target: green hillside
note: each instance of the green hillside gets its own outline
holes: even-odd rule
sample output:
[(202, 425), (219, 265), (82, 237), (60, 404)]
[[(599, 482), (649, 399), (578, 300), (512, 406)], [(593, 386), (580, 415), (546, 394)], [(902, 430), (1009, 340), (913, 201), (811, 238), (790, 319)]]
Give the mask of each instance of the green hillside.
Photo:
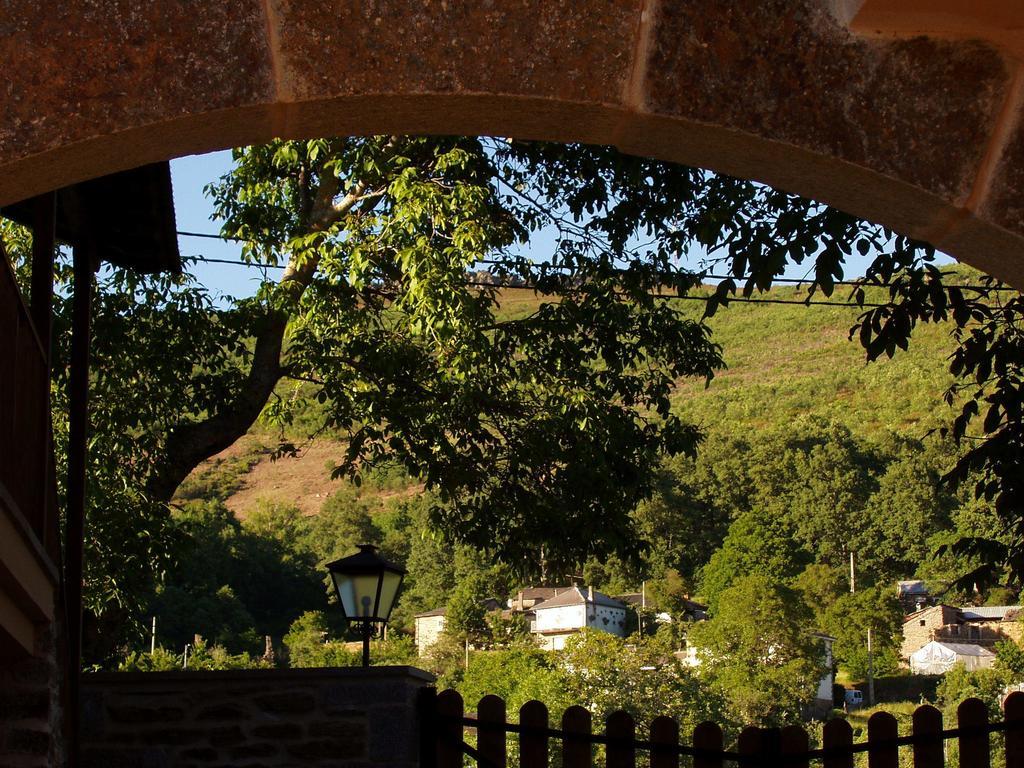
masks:
[[(953, 350), (949, 324), (919, 326), (908, 351), (869, 364), (856, 338), (849, 340), (849, 329), (855, 324), (860, 311), (847, 307), (735, 303), (710, 320), (714, 340), (722, 346), (727, 367), (705, 390), (703, 382), (683, 382), (673, 398), (678, 412), (710, 428), (756, 428), (789, 420), (799, 415), (817, 415), (843, 424), (865, 437), (884, 429), (920, 435), (946, 416), (941, 396), (950, 381), (946, 359)], [(806, 294), (785, 287), (769, 294), (775, 298), (804, 298)]]
[[(732, 302), (709, 321), (714, 340), (722, 346), (727, 367), (706, 388), (703, 380), (680, 380), (672, 401), (677, 412), (713, 433), (740, 434), (782, 424), (802, 416), (819, 416), (842, 424), (865, 439), (891, 430), (919, 438), (951, 417), (951, 410), (941, 399), (950, 379), (945, 361), (953, 348), (949, 324), (918, 326), (908, 352), (867, 364), (858, 342), (847, 337), (860, 312), (855, 307)], [(342, 447), (326, 437), (305, 448), (297, 457), (271, 461), (269, 448), (277, 434), (267, 426), (257, 425), (247, 438), (198, 470), (182, 489), (184, 497), (209, 497), (212, 484), (233, 512), (241, 517), (260, 499), (297, 505), (305, 514), (314, 514), (329, 493), (343, 483), (331, 480), (332, 457), (341, 458)], [(530, 291), (507, 289), (501, 297), (501, 318), (523, 317), (536, 309), (540, 299)], [(299, 441), (316, 427), (316, 414), (297, 417), (291, 438)], [(762, 297), (800, 301), (807, 294), (796, 288), (782, 286)], [(676, 301), (681, 311), (697, 320), (704, 306), (700, 301)], [(373, 483), (359, 495), (381, 502), (396, 491), (392, 487), (378, 494)], [(831, 300), (840, 302), (846, 297), (840, 290)]]
[[(680, 380), (672, 401), (677, 413), (713, 432), (739, 432), (762, 429), (807, 415), (841, 423), (860, 436), (869, 438), (890, 430), (919, 438), (952, 416), (941, 396), (950, 380), (945, 361), (952, 349), (949, 324), (921, 326), (915, 332), (908, 351), (868, 364), (857, 340), (848, 338), (859, 313), (857, 307), (733, 302), (710, 319), (714, 340), (722, 346), (727, 368), (706, 387), (704, 381)], [(268, 447), (276, 433), (258, 424), (246, 439), (200, 469), (183, 489), (184, 496), (209, 496), (212, 483), (235, 514), (243, 515), (258, 498), (295, 504), (307, 514), (313, 513), (339, 481), (331, 482), (332, 456), (341, 456), (341, 447), (329, 438), (321, 438), (298, 456), (271, 462)], [(506, 290), (501, 301), (501, 314), (506, 317), (522, 316), (537, 308), (539, 298), (527, 290)], [(763, 298), (802, 300), (807, 294), (795, 288), (777, 288)], [(681, 311), (697, 319), (703, 305), (699, 301), (678, 301)], [(296, 420), (296, 438), (302, 438), (302, 429), (315, 423), (314, 415)], [(312, 489), (307, 499), (302, 488)], [(366, 495), (374, 496), (373, 485)]]

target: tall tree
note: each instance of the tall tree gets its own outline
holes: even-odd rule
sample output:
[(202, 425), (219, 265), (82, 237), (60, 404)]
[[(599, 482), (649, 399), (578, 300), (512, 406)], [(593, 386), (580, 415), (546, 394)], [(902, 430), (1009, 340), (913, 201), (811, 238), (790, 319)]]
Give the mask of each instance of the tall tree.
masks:
[(700, 663), (699, 671), (723, 693), (741, 723), (780, 726), (799, 721), (802, 707), (814, 699), (818, 683), (824, 672), (824, 650), (811, 632), (811, 613), (799, 593), (763, 575), (750, 575), (741, 578), (724, 592), (717, 611), (709, 620), (694, 626), (687, 640), (696, 647)]

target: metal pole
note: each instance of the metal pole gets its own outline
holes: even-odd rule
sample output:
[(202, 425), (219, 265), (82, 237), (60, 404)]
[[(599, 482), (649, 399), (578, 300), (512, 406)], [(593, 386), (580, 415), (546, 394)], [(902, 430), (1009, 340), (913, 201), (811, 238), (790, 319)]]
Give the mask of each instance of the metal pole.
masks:
[(855, 574), (854, 557), (854, 553), (851, 549), (850, 554), (850, 592), (855, 594)]
[(77, 768), (80, 762), (79, 702), (82, 647), (82, 603), (84, 522), (86, 502), (86, 465), (87, 453), (90, 327), (93, 269), (92, 247), (79, 245), (74, 248), (73, 299), (69, 386), (69, 434), (67, 454), (67, 504), (65, 578), (68, 642), (68, 709), (66, 721), (67, 766)]
[(150, 649), (151, 656), (155, 654), (156, 634), (156, 617), (154, 616), (152, 617), (151, 640), (151, 651)]
[(363, 631), (362, 667), (370, 667), (370, 641), (372, 629), (370, 622), (363, 622), (362, 632)]

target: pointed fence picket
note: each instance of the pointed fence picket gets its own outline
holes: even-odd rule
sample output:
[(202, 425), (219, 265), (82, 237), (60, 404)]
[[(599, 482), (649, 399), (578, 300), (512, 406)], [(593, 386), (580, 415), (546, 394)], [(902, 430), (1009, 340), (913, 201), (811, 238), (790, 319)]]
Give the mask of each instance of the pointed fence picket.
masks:
[[(691, 746), (681, 743), (678, 723), (667, 715), (653, 719), (649, 731), (638, 736), (635, 721), (628, 712), (618, 711), (608, 716), (602, 733), (594, 733), (591, 713), (581, 705), (565, 709), (558, 728), (551, 727), (547, 707), (537, 700), (526, 703), (518, 712), (518, 722), (508, 723), (505, 701), (490, 694), (479, 701), (475, 717), (466, 717), (462, 698), (455, 690), (434, 694), (431, 688), (422, 699), (421, 717), (427, 732), (421, 741), (423, 768), (464, 768), (466, 759), (480, 768), (508, 768), (510, 733), (517, 739), (514, 764), (524, 768), (548, 768), (552, 754), (558, 757), (561, 768), (593, 768), (598, 748), (602, 747), (604, 768), (636, 768), (640, 754), (651, 768), (679, 768), (684, 757), (693, 768), (725, 768), (726, 764), (742, 768), (849, 768), (866, 763), (869, 768), (900, 768), (902, 755), (917, 768), (953, 768), (945, 759), (947, 744), (955, 743), (959, 768), (992, 768), (992, 736), (997, 733), (1002, 740), (1006, 768), (1024, 768), (1024, 692), (1013, 693), (1005, 700), (1003, 720), (990, 724), (986, 706), (978, 699), (968, 699), (958, 707), (956, 727), (944, 731), (941, 712), (925, 704), (914, 711), (910, 734), (900, 735), (896, 718), (886, 712), (877, 712), (868, 719), (866, 741), (854, 744), (852, 727), (843, 719), (830, 720), (823, 727), (821, 748), (811, 749), (807, 732), (797, 725), (780, 729), (747, 727), (739, 735), (735, 751), (724, 750), (722, 729), (714, 723), (700, 723), (691, 734)], [(475, 734), (475, 747), (466, 741), (467, 729)]]

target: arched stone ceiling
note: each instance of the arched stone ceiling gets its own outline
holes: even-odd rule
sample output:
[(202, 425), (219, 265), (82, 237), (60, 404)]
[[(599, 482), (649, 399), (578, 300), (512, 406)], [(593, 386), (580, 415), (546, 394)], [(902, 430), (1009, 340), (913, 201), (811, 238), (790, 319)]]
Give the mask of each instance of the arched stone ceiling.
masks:
[(395, 132), (481, 134), (612, 144), (627, 152), (696, 165), (761, 181), (812, 197), (932, 243), (963, 260), (1024, 288), (1024, 130), (1020, 118), (1024, 89), (1021, 0), (575, 0), (209, 0), (205, 2), (113, 0), (7, 0), (0, 20), (0, 206), (56, 187), (156, 160), (281, 137)]

